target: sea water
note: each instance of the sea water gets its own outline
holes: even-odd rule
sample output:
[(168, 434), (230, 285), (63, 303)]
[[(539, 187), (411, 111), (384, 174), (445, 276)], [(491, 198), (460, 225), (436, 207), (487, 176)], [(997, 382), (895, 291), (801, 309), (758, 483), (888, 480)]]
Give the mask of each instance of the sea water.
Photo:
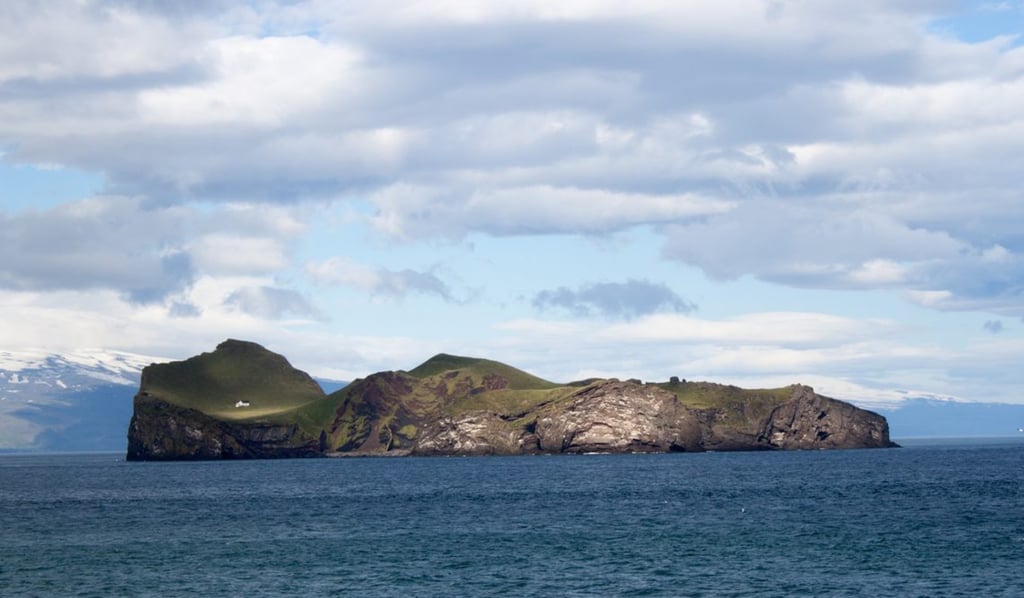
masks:
[(128, 463), (114, 454), (0, 456), (0, 596), (323, 596), (1024, 596), (1024, 441), (985, 442), (923, 443), (892, 450), (527, 457), (329, 459), (232, 462)]

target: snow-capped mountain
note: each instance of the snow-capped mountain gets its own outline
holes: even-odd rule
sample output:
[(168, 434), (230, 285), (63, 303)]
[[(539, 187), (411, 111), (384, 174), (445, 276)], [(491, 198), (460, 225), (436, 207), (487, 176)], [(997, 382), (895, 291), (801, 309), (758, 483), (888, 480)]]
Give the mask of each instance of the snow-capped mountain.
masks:
[(155, 362), (167, 361), (166, 359), (114, 351), (82, 351), (60, 355), (36, 351), (13, 352), (0, 350), (0, 389), (11, 390), (21, 390), (24, 385), (40, 385), (44, 387), (68, 388), (90, 386), (100, 383), (134, 385), (138, 384), (138, 375), (145, 366)]
[(140, 372), (147, 365), (168, 359), (115, 351), (79, 351), (57, 355), (43, 351), (0, 351), (0, 449), (29, 450), (118, 450), (123, 446), (125, 431), (131, 415), (132, 399), (139, 383)]

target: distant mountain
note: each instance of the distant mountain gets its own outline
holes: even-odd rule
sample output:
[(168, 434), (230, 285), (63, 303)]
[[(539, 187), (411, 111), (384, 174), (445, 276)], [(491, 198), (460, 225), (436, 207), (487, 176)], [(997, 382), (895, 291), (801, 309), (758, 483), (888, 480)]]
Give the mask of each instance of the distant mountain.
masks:
[(891, 446), (886, 419), (851, 404), (818, 395), (806, 386), (751, 390), (717, 384), (674, 379), (661, 383), (644, 383), (638, 380), (596, 379), (564, 384), (553, 383), (494, 360), (440, 354), (410, 371), (380, 371), (326, 396), (307, 374), (292, 367), (286, 358), (251, 342), (229, 339), (212, 351), (178, 362), (145, 367), (128, 432), (128, 460), (164, 460), (308, 457), (344, 454), (373, 455), (443, 455), (600, 453), (853, 448), (879, 448)]
[[(124, 451), (127, 441), (126, 432), (132, 413), (132, 400), (139, 386), (141, 370), (150, 364), (169, 361), (168, 359), (115, 351), (83, 351), (64, 354), (0, 351), (0, 451), (37, 451), (60, 452), (95, 451)], [(345, 386), (346, 382), (324, 379), (317, 379), (326, 392), (333, 392)]]
[(907, 400), (891, 408), (877, 409), (889, 420), (891, 435), (895, 438), (997, 436), (1024, 435), (1017, 430), (1024, 427), (1024, 404), (976, 403), (919, 398)]
[(32, 352), (18, 352), (0, 351), (0, 450), (39, 450), (84, 451), (116, 450), (124, 445), (124, 431), (118, 428), (130, 419), (133, 388), (138, 384), (139, 372), (155, 359), (145, 356), (111, 351), (83, 352), (60, 355)]

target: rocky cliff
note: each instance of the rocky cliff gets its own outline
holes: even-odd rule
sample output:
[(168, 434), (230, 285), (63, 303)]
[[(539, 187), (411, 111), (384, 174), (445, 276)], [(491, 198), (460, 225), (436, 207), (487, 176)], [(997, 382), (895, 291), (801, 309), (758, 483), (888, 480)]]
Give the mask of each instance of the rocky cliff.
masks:
[(172, 460), (307, 457), (323, 455), (323, 449), (317, 436), (290, 419), (296, 408), (324, 401), (324, 393), (312, 378), (291, 366), (283, 356), (273, 353), (254, 343), (228, 339), (212, 353), (206, 353), (184, 361), (150, 365), (143, 370), (139, 392), (135, 395), (133, 414), (129, 425), (127, 460)]
[(412, 448), (412, 453), (423, 454), (618, 453), (627, 452), (690, 452), (710, 450), (741, 450), (883, 448), (892, 446), (884, 417), (843, 402), (818, 395), (808, 386), (792, 386), (788, 399), (763, 412), (745, 413), (742, 406), (733, 405), (720, 408), (696, 408), (687, 406), (678, 397), (656, 385), (646, 385), (631, 381), (603, 380), (587, 386), (564, 400), (538, 409), (535, 420), (521, 417), (518, 424), (489, 411), (474, 411), (457, 418), (445, 418), (427, 427), (422, 437)]
[(552, 383), (495, 361), (445, 355), (436, 356), (413, 370), (376, 373), (328, 396), (311, 390), (309, 377), (291, 367), (284, 358), (251, 343), (229, 340), (212, 353), (172, 364), (153, 365), (145, 370), (129, 432), (129, 460), (293, 457), (342, 454), (381, 455), (451, 455), (656, 452), (723, 450), (782, 450), (890, 447), (888, 424), (882, 416), (815, 393), (810, 387), (798, 385), (779, 389), (749, 390), (703, 382), (642, 383), (636, 380), (591, 380), (563, 385)]
[(230, 422), (216, 419), (197, 410), (180, 407), (146, 394), (138, 394), (134, 401), (134, 413), (129, 425), (127, 457), (128, 461), (155, 460), (192, 460), (313, 457), (323, 455), (323, 449), (317, 440), (302, 433), (295, 424), (278, 424), (263, 422)]

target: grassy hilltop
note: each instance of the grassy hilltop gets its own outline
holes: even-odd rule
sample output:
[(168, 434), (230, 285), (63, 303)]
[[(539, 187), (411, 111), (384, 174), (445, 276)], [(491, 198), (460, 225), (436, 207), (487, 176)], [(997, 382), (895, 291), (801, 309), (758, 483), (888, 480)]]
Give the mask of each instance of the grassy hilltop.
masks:
[[(273, 353), (254, 343), (229, 339), (219, 345), (214, 352), (202, 354), (183, 361), (152, 365), (144, 369), (140, 390), (178, 406), (197, 410), (217, 418), (231, 421), (278, 416), (322, 400), (325, 395), (319, 385), (308, 375), (294, 368), (283, 356)], [(236, 408), (235, 404), (240, 400), (250, 402), (250, 408)]]

